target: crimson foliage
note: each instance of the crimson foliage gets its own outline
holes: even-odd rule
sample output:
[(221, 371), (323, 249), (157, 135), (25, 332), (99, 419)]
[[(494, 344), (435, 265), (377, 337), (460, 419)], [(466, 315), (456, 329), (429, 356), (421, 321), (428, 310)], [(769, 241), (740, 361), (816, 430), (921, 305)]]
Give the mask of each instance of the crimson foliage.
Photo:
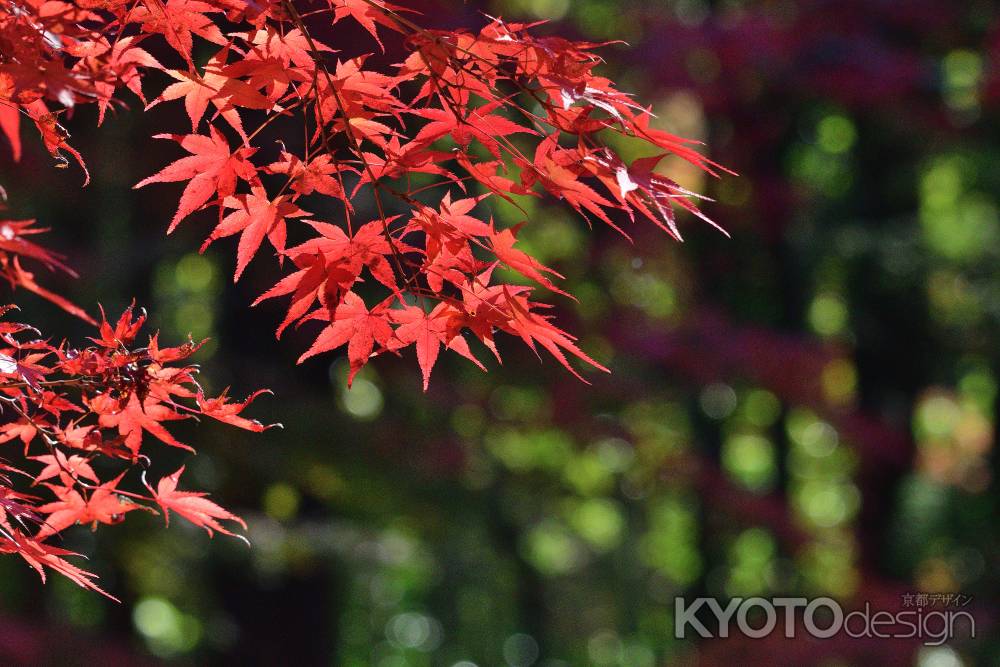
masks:
[[(191, 132), (155, 135), (176, 143), (185, 154), (135, 186), (175, 182), (183, 186), (167, 232), (206, 208), (216, 215), (202, 247), (238, 235), (234, 281), (259, 254), (275, 258), (281, 277), (257, 300), (286, 299), (288, 310), (276, 333), (317, 322), (317, 337), (299, 360), (345, 347), (352, 377), (375, 356), (415, 348), (425, 387), (443, 347), (483, 367), (468, 341), (475, 338), (500, 360), (494, 336), (501, 331), (549, 353), (572, 373), (571, 357), (604, 371), (535, 299), (538, 290), (562, 294), (557, 273), (517, 246), (519, 228), (498, 228), (488, 213), (490, 201), (550, 196), (564, 201), (584, 217), (614, 226), (645, 218), (679, 240), (676, 206), (703, 218), (692, 194), (656, 169), (664, 155), (673, 154), (715, 175), (723, 169), (696, 152), (688, 141), (655, 128), (653, 113), (597, 73), (599, 45), (534, 35), (531, 26), (488, 18), (480, 32), (427, 30), (414, 23), (412, 10), (376, 0), (327, 0), (319, 2), (219, 0), (86, 0), (74, 2), (0, 0), (0, 123), (16, 161), (21, 154), (20, 124), (33, 123), (58, 166), (85, 165), (60, 121), (80, 103), (97, 104), (99, 124), (124, 104), (117, 96), (125, 87), (148, 107), (183, 100)], [(103, 320), (92, 345), (81, 349), (38, 340), (28, 325), (3, 324), (2, 399), (18, 417), (4, 426), (5, 438), (22, 440), (26, 456), (44, 468), (32, 474), (10, 466), (2, 487), (1, 550), (19, 553), (41, 571), (45, 564), (92, 588), (90, 576), (61, 559), (66, 553), (43, 540), (76, 523), (113, 523), (135, 508), (172, 510), (207, 529), (229, 533), (220, 520), (240, 520), (198, 494), (176, 491), (180, 470), (139, 494), (117, 488), (129, 467), (148, 462), (142, 448), (144, 433), (174, 447), (185, 447), (166, 430), (163, 422), (201, 415), (259, 432), (264, 426), (239, 416), (246, 404), (205, 398), (190, 366), (178, 365), (198, 347), (160, 348), (155, 334), (144, 348), (134, 346), (143, 318), (129, 309), (114, 326)], [(38, 285), (21, 260), (63, 269), (59, 259), (23, 237), (36, 231), (29, 222), (6, 221), (0, 238), (0, 268), (11, 284), (34, 291), (86, 320), (86, 312)], [(399, 64), (370, 67), (371, 54), (343, 54), (313, 35), (341, 21), (354, 22), (383, 54), (388, 33), (400, 36)], [(606, 143), (611, 133), (648, 145), (657, 155), (627, 162)], [(99, 480), (90, 463), (98, 456), (121, 461), (126, 469), (108, 482)], [(50, 491), (53, 503), (14, 490), (13, 479), (22, 475)], [(359, 219), (354, 204), (362, 197), (374, 202), (376, 220)], [(146, 82), (161, 91), (147, 103)]]

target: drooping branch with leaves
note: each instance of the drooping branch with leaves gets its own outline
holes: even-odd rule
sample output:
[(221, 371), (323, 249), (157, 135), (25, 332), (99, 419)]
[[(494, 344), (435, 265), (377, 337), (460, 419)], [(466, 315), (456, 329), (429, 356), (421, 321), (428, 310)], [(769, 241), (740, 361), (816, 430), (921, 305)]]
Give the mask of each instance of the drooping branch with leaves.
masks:
[[(535, 352), (542, 348), (575, 375), (571, 357), (604, 371), (555, 321), (536, 292), (570, 296), (557, 285), (561, 276), (518, 246), (518, 227), (498, 228), (489, 211), (499, 201), (521, 209), (528, 198), (562, 199), (586, 220), (608, 224), (627, 236), (627, 224), (645, 219), (679, 240), (676, 208), (708, 221), (695, 204), (698, 198), (657, 169), (664, 155), (675, 155), (716, 176), (723, 169), (694, 150), (691, 142), (658, 129), (653, 112), (598, 74), (600, 45), (535, 35), (537, 27), (485, 16), (479, 32), (427, 30), (418, 24), (414, 10), (376, 0), (210, 0), (0, 1), (0, 123), (14, 161), (22, 156), (21, 126), (35, 127), (57, 166), (86, 165), (65, 128), (77, 104), (97, 104), (99, 125), (124, 109), (123, 88), (148, 108), (182, 101), (191, 126), (154, 137), (177, 143), (180, 157), (135, 185), (174, 184), (181, 196), (166, 231), (198, 221), (212, 225), (201, 248), (237, 236), (234, 281), (258, 255), (276, 259), (275, 283), (256, 300), (284, 299), (288, 309), (276, 336), (291, 327), (315, 328), (316, 337), (299, 361), (346, 347), (351, 378), (375, 356), (415, 349), (425, 388), (443, 347), (485, 368), (469, 341), (476, 340), (500, 361), (496, 332), (519, 338)], [(92, 588), (91, 576), (67, 563), (47, 539), (75, 523), (113, 523), (135, 508), (172, 510), (211, 531), (229, 532), (219, 521), (239, 519), (198, 494), (176, 490), (180, 471), (134, 493), (117, 487), (129, 467), (148, 465), (143, 435), (180, 448), (162, 422), (201, 415), (259, 432), (265, 427), (239, 415), (247, 404), (203, 396), (191, 366), (177, 365), (197, 349), (196, 343), (161, 349), (155, 335), (144, 348), (135, 344), (143, 318), (128, 310), (114, 326), (102, 320), (98, 336), (84, 349), (38, 339), (29, 325), (4, 323), (0, 368), (6, 440), (21, 440), (33, 473), (11, 464), (2, 483), (0, 550), (19, 553), (38, 569), (49, 566)], [(27, 222), (6, 221), (0, 232), (0, 269), (13, 286), (31, 290), (86, 320), (86, 311), (40, 286), (21, 262), (64, 268), (59, 258), (23, 238), (36, 230)], [(347, 54), (323, 36), (344, 21), (369, 35), (372, 53)], [(608, 143), (610, 133), (644, 143), (655, 155), (626, 162)], [(118, 461), (127, 469), (107, 481), (98, 479), (91, 464), (97, 456)], [(15, 491), (20, 479), (29, 479), (34, 489)], [(51, 503), (35, 496), (43, 488), (56, 497)], [(378, 67), (388, 52), (399, 64)]]

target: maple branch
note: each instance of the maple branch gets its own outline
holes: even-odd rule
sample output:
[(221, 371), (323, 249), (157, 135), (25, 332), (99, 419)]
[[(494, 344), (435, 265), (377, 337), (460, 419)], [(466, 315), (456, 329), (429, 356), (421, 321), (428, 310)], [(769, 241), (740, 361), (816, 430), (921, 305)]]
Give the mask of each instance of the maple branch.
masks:
[(374, 197), (379, 216), (383, 226), (383, 231), (392, 251), (394, 261), (393, 270), (397, 281), (404, 281), (406, 277), (402, 267), (401, 256), (388, 229), (386, 215), (379, 191), (378, 182), (370, 165), (365, 157), (360, 144), (353, 132), (342, 98), (339, 93), (326, 66), (322, 61), (322, 56), (301, 16), (291, 0), (282, 0), (284, 4), (312, 50), (314, 59), (318, 64), (322, 63), (322, 70), (328, 85), (344, 120), (345, 132), (355, 148), (355, 152), (361, 161), (372, 183)]

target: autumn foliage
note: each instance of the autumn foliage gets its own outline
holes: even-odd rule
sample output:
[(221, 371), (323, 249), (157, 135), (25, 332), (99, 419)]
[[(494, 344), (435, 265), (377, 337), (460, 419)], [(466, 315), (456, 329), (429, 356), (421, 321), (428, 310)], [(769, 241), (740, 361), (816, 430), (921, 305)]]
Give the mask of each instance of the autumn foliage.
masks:
[[(656, 128), (653, 113), (597, 73), (599, 45), (534, 35), (534, 27), (486, 17), (479, 32), (426, 30), (415, 22), (416, 12), (378, 0), (167, 0), (0, 0), (0, 125), (14, 161), (22, 154), (21, 125), (34, 127), (59, 167), (77, 163), (88, 180), (84, 158), (70, 144), (65, 122), (78, 104), (96, 104), (99, 124), (122, 111), (129, 96), (147, 107), (182, 103), (191, 125), (155, 137), (176, 144), (177, 159), (136, 183), (136, 188), (164, 184), (180, 193), (176, 210), (162, 221), (168, 234), (181, 224), (208, 224), (203, 248), (236, 236), (235, 281), (256, 257), (275, 261), (275, 284), (256, 300), (282, 299), (288, 309), (276, 336), (293, 327), (313, 328), (316, 338), (299, 360), (345, 348), (352, 377), (375, 356), (414, 349), (426, 386), (443, 348), (484, 366), (469, 343), (474, 338), (500, 361), (497, 331), (519, 338), (534, 351), (544, 350), (575, 375), (571, 357), (602, 370), (550, 316), (536, 292), (560, 293), (559, 274), (517, 246), (519, 227), (499, 228), (490, 214), (492, 201), (503, 200), (518, 208), (527, 196), (562, 199), (589, 222), (599, 221), (627, 234), (625, 224), (644, 218), (680, 240), (674, 212), (679, 206), (704, 219), (692, 194), (656, 169), (664, 155), (673, 154), (713, 174), (722, 169), (691, 148), (690, 142)], [(265, 427), (240, 415), (249, 402), (205, 397), (187, 360), (198, 344), (161, 348), (156, 335), (138, 343), (143, 316), (129, 310), (114, 324), (101, 320), (97, 335), (83, 348), (44, 339), (28, 325), (5, 321), (0, 332), (4, 439), (24, 445), (24, 465), (6, 465), (0, 493), (0, 550), (19, 554), (43, 574), (46, 566), (92, 588), (92, 576), (67, 562), (51, 538), (75, 523), (115, 523), (134, 510), (171, 511), (207, 529), (231, 533), (222, 522), (241, 520), (197, 493), (176, 490), (182, 470), (131, 492), (119, 486), (133, 467), (148, 468), (150, 440), (182, 448), (165, 423), (201, 416), (258, 432)], [(22, 264), (68, 271), (60, 259), (25, 238), (40, 230), (28, 221), (5, 221), (0, 228), (0, 271), (12, 286), (31, 290), (88, 321), (87, 312), (40, 286)], [(345, 53), (320, 37), (341, 21), (368, 34), (371, 53)], [(626, 162), (606, 142), (610, 133), (643, 143), (656, 155)], [(93, 464), (98, 458), (118, 463), (121, 473), (100, 480)], [(375, 67), (388, 52), (399, 64)]]

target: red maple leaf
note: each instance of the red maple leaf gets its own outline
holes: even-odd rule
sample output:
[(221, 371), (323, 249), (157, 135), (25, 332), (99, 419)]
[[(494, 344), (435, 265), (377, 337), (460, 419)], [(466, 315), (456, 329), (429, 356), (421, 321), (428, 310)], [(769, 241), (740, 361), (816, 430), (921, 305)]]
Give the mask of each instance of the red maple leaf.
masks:
[(203, 76), (191, 71), (169, 69), (164, 71), (178, 81), (169, 86), (147, 106), (147, 110), (161, 102), (182, 98), (192, 126), (192, 132), (196, 132), (210, 102), (218, 109), (218, 113), (236, 130), (245, 141), (248, 139), (236, 106), (262, 110), (274, 109), (274, 102), (262, 95), (252, 86), (236, 78), (232, 78), (225, 73), (226, 50), (225, 49), (207, 63)]
[(332, 0), (332, 4), (335, 9), (334, 23), (346, 17), (350, 16), (366, 29), (375, 39), (384, 52), (385, 50), (377, 31), (378, 24), (398, 32), (404, 31), (398, 22), (388, 14), (385, 10), (397, 12), (413, 10), (379, 0)]
[(112, 524), (120, 522), (126, 512), (144, 508), (117, 495), (117, 485), (125, 473), (97, 487), (85, 499), (76, 489), (50, 484), (46, 484), (55, 494), (59, 500), (39, 507), (38, 511), (48, 515), (35, 538), (40, 539), (59, 532), (76, 523), (87, 524)]
[(227, 42), (220, 29), (206, 14), (221, 11), (217, 6), (198, 0), (168, 0), (164, 2), (154, 2), (138, 4), (131, 12), (131, 21), (141, 23), (143, 32), (162, 34), (168, 44), (191, 63), (193, 44), (192, 35), (196, 35), (212, 43), (223, 45)]
[(212, 536), (214, 531), (246, 540), (245, 538), (230, 531), (221, 524), (219, 520), (228, 520), (237, 522), (246, 530), (246, 524), (242, 519), (209, 500), (205, 492), (177, 491), (178, 480), (185, 469), (184, 465), (175, 472), (159, 480), (155, 492), (145, 481), (145, 474), (143, 480), (158, 505), (163, 509), (165, 521), (169, 526), (170, 511), (174, 511), (192, 523), (203, 528)]
[(66, 456), (62, 451), (57, 449), (54, 455), (47, 455), (32, 457), (31, 458), (46, 464), (44, 469), (34, 477), (33, 485), (54, 477), (59, 477), (65, 486), (70, 486), (76, 478), (86, 479), (95, 483), (100, 483), (87, 458), (77, 455)]
[(441, 302), (429, 314), (417, 306), (408, 306), (390, 311), (393, 321), (400, 325), (395, 331), (396, 340), (390, 346), (397, 349), (411, 345), (415, 346), (418, 362), (423, 375), (423, 389), (427, 390), (431, 373), (439, 355), (442, 345), (456, 352), (473, 362), (482, 369), (486, 370), (479, 360), (474, 356), (461, 332), (463, 321), (461, 313), (449, 303)]
[(289, 201), (285, 195), (272, 201), (263, 187), (253, 186), (251, 194), (240, 194), (225, 199), (225, 208), (236, 209), (222, 219), (201, 247), (202, 252), (215, 240), (240, 233), (237, 255), (237, 263), (234, 275), (234, 282), (238, 280), (266, 237), (279, 255), (284, 257), (287, 232), (285, 222), (287, 218), (301, 217), (308, 214)]
[(78, 553), (46, 544), (36, 539), (29, 538), (18, 531), (12, 531), (10, 537), (0, 537), (0, 553), (17, 553), (39, 574), (43, 584), (46, 580), (45, 566), (66, 577), (81, 587), (95, 591), (117, 602), (119, 601), (92, 582), (97, 576), (85, 571), (66, 561), (62, 556), (78, 556)]
[(116, 427), (124, 440), (125, 445), (135, 458), (141, 450), (143, 430), (148, 432), (165, 444), (194, 452), (192, 448), (176, 440), (160, 422), (187, 418), (150, 396), (141, 401), (137, 394), (133, 392), (123, 406), (118, 401), (106, 394), (99, 395), (90, 401), (90, 408), (99, 414), (99, 422), (102, 427)]
[(194, 134), (186, 135), (159, 134), (154, 138), (175, 140), (192, 155), (177, 160), (157, 173), (137, 183), (133, 188), (140, 188), (152, 183), (188, 181), (182, 193), (178, 208), (168, 228), (168, 233), (172, 232), (183, 219), (200, 208), (216, 196), (222, 200), (235, 194), (238, 178), (252, 183), (258, 181), (256, 168), (249, 160), (256, 149), (242, 146), (233, 152), (224, 136), (215, 127), (209, 125), (210, 136)]
[(206, 398), (202, 392), (197, 395), (197, 404), (201, 414), (243, 429), (255, 432), (260, 432), (280, 424), (265, 425), (258, 421), (240, 416), (241, 412), (257, 397), (262, 394), (271, 394), (269, 390), (258, 390), (242, 401), (229, 402), (227, 394), (228, 388), (220, 396), (213, 398)]
[(338, 348), (346, 344), (348, 348), (348, 359), (350, 364), (349, 385), (358, 371), (366, 364), (373, 353), (376, 344), (386, 346), (394, 334), (389, 322), (388, 302), (384, 301), (369, 310), (362, 299), (353, 292), (347, 292), (342, 302), (335, 309), (329, 325), (321, 332), (307, 352), (300, 356), (298, 363), (318, 354)]
[(498, 233), (494, 231), (490, 234), (491, 247), (496, 256), (503, 264), (555, 292), (568, 296), (570, 295), (556, 286), (545, 274), (547, 273), (559, 278), (564, 278), (561, 274), (545, 266), (526, 253), (513, 247), (516, 242), (516, 234), (521, 225), (511, 229), (505, 229)]

